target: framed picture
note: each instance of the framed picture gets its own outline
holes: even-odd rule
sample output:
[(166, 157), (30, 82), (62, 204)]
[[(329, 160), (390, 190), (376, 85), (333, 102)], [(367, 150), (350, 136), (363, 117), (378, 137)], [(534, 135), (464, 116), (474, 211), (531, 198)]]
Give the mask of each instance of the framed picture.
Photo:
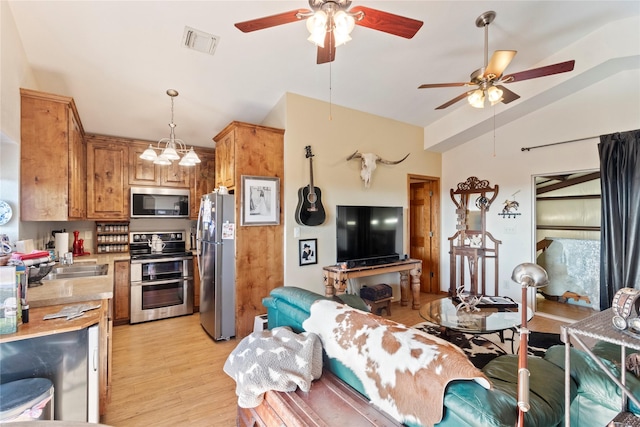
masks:
[(243, 176), (240, 177), (242, 181), (241, 196), (241, 225), (276, 225), (280, 223), (280, 179), (276, 177)]
[(300, 266), (313, 264), (317, 264), (317, 239), (305, 239), (299, 241), (299, 264)]

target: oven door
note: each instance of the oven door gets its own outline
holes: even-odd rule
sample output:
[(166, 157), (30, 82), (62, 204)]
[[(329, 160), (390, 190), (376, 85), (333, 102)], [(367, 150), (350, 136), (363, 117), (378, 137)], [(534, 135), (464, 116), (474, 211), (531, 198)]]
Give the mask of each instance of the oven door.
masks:
[(193, 313), (193, 278), (183, 278), (179, 279), (174, 279), (149, 282), (131, 282), (131, 303), (130, 323), (137, 323), (184, 315)]
[(131, 260), (130, 323), (136, 323), (178, 316), (193, 313), (193, 258), (175, 257), (153, 259)]

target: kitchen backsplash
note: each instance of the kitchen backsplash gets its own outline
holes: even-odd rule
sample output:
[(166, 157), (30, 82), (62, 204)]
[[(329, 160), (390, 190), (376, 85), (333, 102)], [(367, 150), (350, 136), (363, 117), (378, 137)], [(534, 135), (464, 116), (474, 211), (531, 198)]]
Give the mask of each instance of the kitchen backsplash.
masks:
[[(73, 239), (73, 231), (79, 231), (79, 238), (84, 239), (84, 249), (90, 252), (95, 252), (95, 234), (96, 228), (95, 221), (70, 221), (66, 222), (62, 221), (56, 222), (24, 221), (22, 223), (21, 234), (19, 240), (33, 239), (35, 249), (43, 249), (52, 238), (51, 232), (54, 230), (66, 230), (70, 235), (70, 246)], [(129, 223), (129, 231), (133, 232), (140, 231), (184, 231), (188, 243), (190, 232), (195, 225), (195, 221), (184, 219), (131, 219)], [(14, 245), (16, 241), (11, 241)]]

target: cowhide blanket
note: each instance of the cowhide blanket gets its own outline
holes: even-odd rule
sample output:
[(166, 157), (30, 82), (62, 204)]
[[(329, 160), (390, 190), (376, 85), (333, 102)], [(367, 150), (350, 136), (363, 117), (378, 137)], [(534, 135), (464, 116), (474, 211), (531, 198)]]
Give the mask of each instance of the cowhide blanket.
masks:
[(381, 317), (351, 308), (333, 301), (318, 300), (311, 307), (311, 315), (303, 324), (305, 330), (319, 335), (328, 356), (337, 359), (353, 371), (363, 384), (366, 393), (373, 404), (399, 421), (417, 423), (427, 426), (433, 425), (442, 419), (445, 386), (452, 380), (473, 379), (486, 388), (491, 388), (491, 383), (483, 373), (471, 364), (460, 348), (446, 341)]
[(255, 332), (244, 338), (227, 358), (223, 370), (236, 381), (236, 393), (238, 397), (238, 405), (243, 408), (251, 408), (260, 405), (264, 398), (264, 393), (269, 390), (281, 391), (285, 392), (294, 391), (299, 387), (306, 392), (310, 391), (311, 382), (322, 375), (322, 348), (320, 340), (317, 335), (310, 333), (297, 334), (285, 327), (281, 327), (268, 330)]

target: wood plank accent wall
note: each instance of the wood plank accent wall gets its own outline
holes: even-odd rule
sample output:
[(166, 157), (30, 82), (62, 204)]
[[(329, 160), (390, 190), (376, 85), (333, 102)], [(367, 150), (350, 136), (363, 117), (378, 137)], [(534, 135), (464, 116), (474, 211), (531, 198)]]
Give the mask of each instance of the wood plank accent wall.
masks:
[[(233, 171), (233, 191), (235, 195), (236, 229), (236, 336), (240, 338), (252, 333), (255, 316), (266, 313), (266, 309), (262, 304), (262, 298), (266, 297), (272, 289), (284, 285), (284, 261), (283, 257), (284, 233), (284, 217), (282, 212), (284, 192), (284, 130), (233, 121), (213, 139), (217, 142), (224, 139), (233, 146), (220, 151), (233, 155), (225, 155), (225, 161), (233, 164), (222, 164), (221, 159), (216, 157), (216, 171), (220, 169)], [(280, 225), (241, 226), (242, 175), (273, 177), (280, 177)], [(219, 175), (216, 173), (217, 186)]]

